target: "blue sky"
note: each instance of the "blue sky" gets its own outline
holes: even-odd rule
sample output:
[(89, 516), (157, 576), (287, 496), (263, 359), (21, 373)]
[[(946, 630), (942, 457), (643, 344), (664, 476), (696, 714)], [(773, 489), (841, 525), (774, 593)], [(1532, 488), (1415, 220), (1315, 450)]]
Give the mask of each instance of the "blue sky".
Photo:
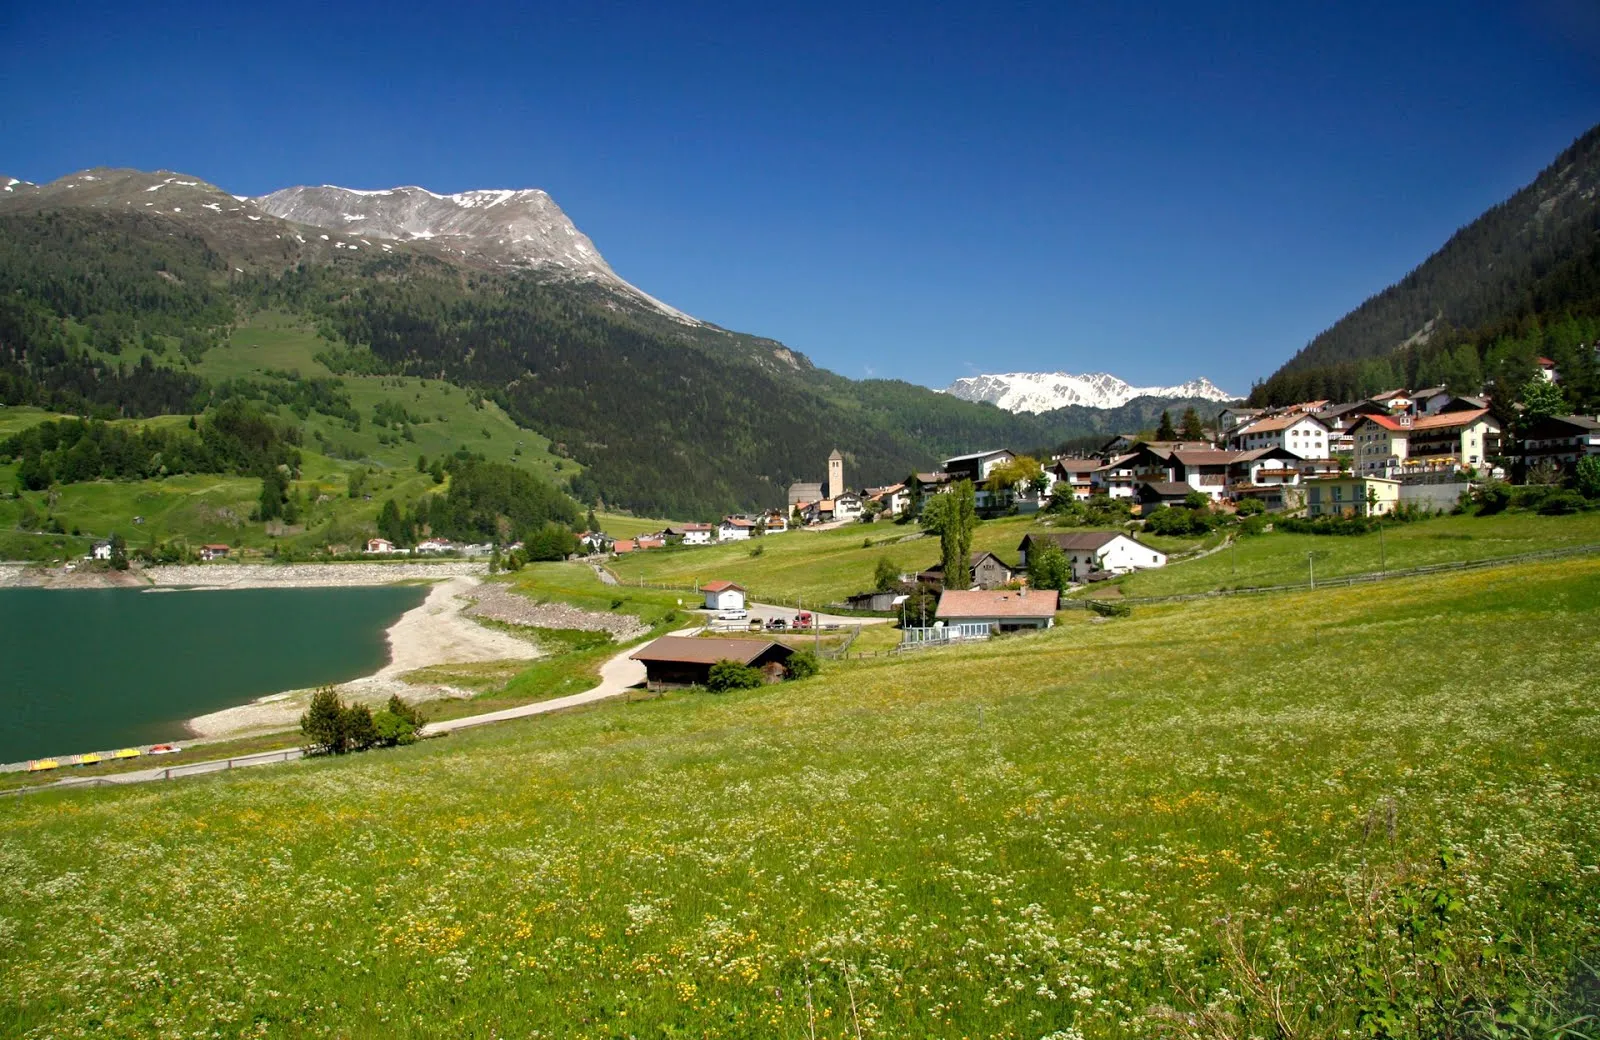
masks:
[(1106, 370), (1143, 384), (1206, 375), (1241, 393), (1360, 300), (1407, 272), (1460, 226), (1522, 185), (1600, 117), (1600, 12), (1590, 0), (1531, 0), (1521, 3), (914, 4), (670, 4), (253, 6), (241, 12), (150, 4), (3, 5), (0, 23), (0, 173), (45, 181), (94, 164), (177, 169), (251, 195), (302, 182), (369, 188), (415, 183), (437, 191), (535, 186), (548, 190), (625, 278), (674, 305), (724, 326), (776, 337), (847, 376), (891, 376), (936, 386), (975, 371)]

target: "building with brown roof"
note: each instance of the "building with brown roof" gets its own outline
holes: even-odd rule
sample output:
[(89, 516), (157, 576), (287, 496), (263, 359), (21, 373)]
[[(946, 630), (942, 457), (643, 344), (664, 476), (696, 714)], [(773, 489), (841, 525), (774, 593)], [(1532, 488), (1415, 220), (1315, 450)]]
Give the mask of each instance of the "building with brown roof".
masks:
[(1487, 409), (1470, 409), (1414, 418), (1407, 414), (1363, 416), (1352, 425), (1351, 432), (1355, 447), (1355, 470), (1364, 475), (1384, 475), (1398, 471), (1474, 468), (1485, 466), (1491, 456), (1500, 454), (1501, 427)]
[(1052, 627), (1059, 602), (1059, 593), (1054, 590), (946, 590), (941, 594), (935, 617), (948, 625), (986, 625), (993, 631), (1004, 632)]
[(1164, 566), (1167, 561), (1165, 554), (1123, 533), (1115, 531), (1088, 531), (1069, 533), (1028, 533), (1019, 544), (1019, 569), (1028, 567), (1028, 558), (1043, 544), (1053, 544), (1067, 556), (1075, 581), (1083, 581), (1096, 572), (1119, 574), (1138, 569), (1149, 569)]
[(787, 660), (797, 651), (783, 643), (758, 639), (664, 636), (634, 652), (630, 657), (646, 666), (648, 689), (653, 690), (707, 685), (711, 667), (721, 661), (731, 661), (760, 669), (771, 683), (785, 677)]

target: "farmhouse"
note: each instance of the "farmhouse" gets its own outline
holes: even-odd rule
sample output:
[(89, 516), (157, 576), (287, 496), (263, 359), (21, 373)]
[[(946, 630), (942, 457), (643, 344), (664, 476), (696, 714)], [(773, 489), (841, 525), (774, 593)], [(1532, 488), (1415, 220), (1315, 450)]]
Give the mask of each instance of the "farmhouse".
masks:
[(980, 625), (1003, 632), (1053, 627), (1060, 594), (1054, 590), (947, 590), (941, 593), (935, 617), (947, 625), (974, 626)]
[(1161, 505), (1181, 506), (1185, 504), (1188, 494), (1194, 490), (1189, 484), (1177, 481), (1157, 480), (1140, 483), (1134, 498), (1146, 513)]
[(95, 560), (106, 561), (111, 559), (111, 545), (109, 541), (95, 542), (88, 557)]
[(708, 545), (713, 541), (716, 531), (712, 525), (707, 523), (686, 523), (676, 527), (667, 529), (665, 533), (668, 538), (676, 538), (684, 545)]
[(1025, 567), (1031, 550), (1046, 543), (1053, 543), (1065, 554), (1071, 566), (1074, 581), (1082, 581), (1096, 571), (1121, 574), (1137, 569), (1150, 569), (1164, 566), (1167, 561), (1165, 554), (1125, 534), (1119, 532), (1102, 531), (1098, 532), (1034, 534), (1025, 535), (1018, 547), (1021, 566)]
[(215, 559), (227, 557), (231, 551), (229, 546), (225, 544), (207, 544), (201, 546), (199, 552), (200, 560), (208, 562)]
[(1250, 450), (1262, 448), (1284, 448), (1303, 458), (1322, 458), (1327, 456), (1330, 430), (1326, 423), (1310, 414), (1286, 414), (1256, 420), (1236, 430), (1229, 438), (1229, 447), (1241, 450)]
[(705, 597), (705, 608), (709, 610), (741, 610), (745, 608), (746, 590), (741, 586), (725, 580), (719, 580), (704, 584), (700, 589)]
[(630, 655), (631, 659), (641, 661), (646, 667), (648, 688), (653, 691), (707, 684), (712, 665), (725, 660), (759, 668), (771, 683), (785, 676), (787, 660), (795, 653), (794, 649), (782, 643), (755, 639), (666, 636), (656, 640)]
[(1579, 415), (1561, 417), (1552, 416), (1535, 421), (1527, 431), (1521, 443), (1521, 456), (1525, 464), (1532, 465), (1542, 462), (1553, 462), (1569, 467), (1588, 455), (1600, 455), (1600, 420)]
[(718, 527), (718, 540), (725, 541), (748, 540), (753, 536), (756, 526), (754, 522), (744, 518), (731, 516), (723, 519)]
[(395, 545), (387, 539), (379, 538), (373, 538), (366, 541), (365, 553), (372, 555), (388, 555), (397, 552)]
[[(1000, 588), (1012, 582), (1016, 576), (1016, 572), (992, 552), (976, 551), (970, 554), (970, 565), (973, 586), (986, 590)], [(944, 567), (942, 561), (917, 574), (917, 582), (944, 587)]]

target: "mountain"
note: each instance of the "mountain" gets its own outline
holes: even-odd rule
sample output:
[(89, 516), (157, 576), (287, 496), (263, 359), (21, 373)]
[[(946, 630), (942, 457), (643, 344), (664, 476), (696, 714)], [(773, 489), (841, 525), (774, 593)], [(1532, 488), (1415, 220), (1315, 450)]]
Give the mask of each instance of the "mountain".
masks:
[(665, 315), (692, 325), (698, 321), (644, 293), (615, 274), (590, 239), (579, 230), (546, 192), (536, 189), (478, 190), (444, 196), (415, 186), (378, 190), (357, 190), (327, 185), (319, 187), (289, 187), (252, 200), (265, 213), (297, 223), (336, 231), (349, 236), (426, 244), (443, 255), (455, 254), (509, 267), (524, 267), (557, 277), (595, 282), (629, 294)]
[[(1281, 403), (1294, 399), (1331, 397), (1346, 399), (1389, 385), (1414, 385), (1452, 380), (1475, 391), (1474, 378), (1496, 378), (1495, 342), (1527, 338), (1515, 351), (1524, 362), (1536, 354), (1565, 349), (1560, 343), (1534, 343), (1533, 328), (1600, 315), (1600, 125), (1595, 126), (1559, 154), (1532, 182), (1464, 227), (1402, 279), (1363, 302), (1299, 351), (1251, 395), (1252, 403)], [(1525, 364), (1499, 375), (1515, 381)], [(1475, 361), (1460, 351), (1464, 346), (1477, 356)]]
[[(888, 483), (962, 452), (994, 447), (1046, 452), (1074, 437), (1150, 426), (1151, 397), (1111, 411), (1072, 406), (1036, 414), (1016, 413), (894, 380), (857, 381), (826, 371), (780, 342), (688, 318), (623, 282), (547, 196), (536, 192), (468, 192), (452, 198), (409, 188), (365, 195), (340, 189), (306, 189), (248, 199), (181, 172), (96, 169), (0, 196), (0, 402), (112, 417), (193, 413), (242, 394), (275, 404), (282, 419), (306, 421), (287, 399), (325, 399), (342, 416), (341, 395), (384, 399), (386, 415), (414, 412), (417, 391), (436, 381), (452, 385), (545, 439), (568, 490), (581, 500), (682, 519), (706, 519), (724, 511), (782, 504), (789, 482), (819, 479), (830, 450), (843, 451), (852, 483)], [(484, 444), (465, 426), (451, 438), (452, 451), (480, 452)]]
[(1195, 399), (1220, 403), (1238, 399), (1203, 377), (1175, 386), (1136, 387), (1108, 373), (1073, 374), (1062, 372), (988, 374), (958, 379), (943, 391), (966, 401), (988, 402), (1010, 412), (1040, 413), (1071, 406), (1105, 409), (1118, 408), (1139, 397), (1171, 399)]

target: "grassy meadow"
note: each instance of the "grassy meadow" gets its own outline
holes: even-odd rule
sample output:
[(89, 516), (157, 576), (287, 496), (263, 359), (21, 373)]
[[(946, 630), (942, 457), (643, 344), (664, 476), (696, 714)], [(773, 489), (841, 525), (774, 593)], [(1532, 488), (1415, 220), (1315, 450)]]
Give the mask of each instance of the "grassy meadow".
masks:
[(5, 1036), (875, 1037), (1408, 1036), (1544, 1035), (1592, 985), (1600, 937), (1600, 717), (1593, 695), (1593, 634), (1600, 629), (1600, 560), (1580, 559), (1347, 589), (1144, 607), (1115, 622), (1068, 614), (1056, 630), (959, 649), (831, 664), (816, 679), (725, 696), (683, 693), (462, 733), (405, 749), (126, 790), (84, 790), (0, 801), (0, 1027)]
[[(939, 538), (923, 534), (917, 525), (882, 521), (871, 524), (852, 524), (826, 531), (798, 530), (747, 541), (639, 552), (615, 559), (612, 568), (622, 582), (642, 580), (649, 583), (685, 585), (717, 579), (733, 580), (745, 586), (755, 600), (793, 602), (799, 596), (809, 603), (841, 601), (845, 596), (871, 588), (878, 559), (887, 555), (902, 572), (916, 572), (940, 562)], [(973, 550), (993, 551), (1010, 565), (1016, 565), (1018, 544), (1028, 531), (1046, 530), (1036, 517), (1016, 517), (981, 522), (974, 531)], [(1193, 540), (1167, 539), (1186, 544)]]
[(1386, 528), (1383, 532), (1352, 536), (1309, 535), (1281, 532), (1239, 537), (1235, 546), (1202, 558), (1128, 576), (1114, 583), (1127, 596), (1163, 596), (1245, 586), (1259, 586), (1307, 582), (1309, 571), (1307, 553), (1312, 553), (1317, 578), (1411, 568), (1445, 563), (1490, 560), (1534, 551), (1600, 543), (1600, 512), (1548, 517), (1520, 511), (1486, 516), (1444, 516)]

